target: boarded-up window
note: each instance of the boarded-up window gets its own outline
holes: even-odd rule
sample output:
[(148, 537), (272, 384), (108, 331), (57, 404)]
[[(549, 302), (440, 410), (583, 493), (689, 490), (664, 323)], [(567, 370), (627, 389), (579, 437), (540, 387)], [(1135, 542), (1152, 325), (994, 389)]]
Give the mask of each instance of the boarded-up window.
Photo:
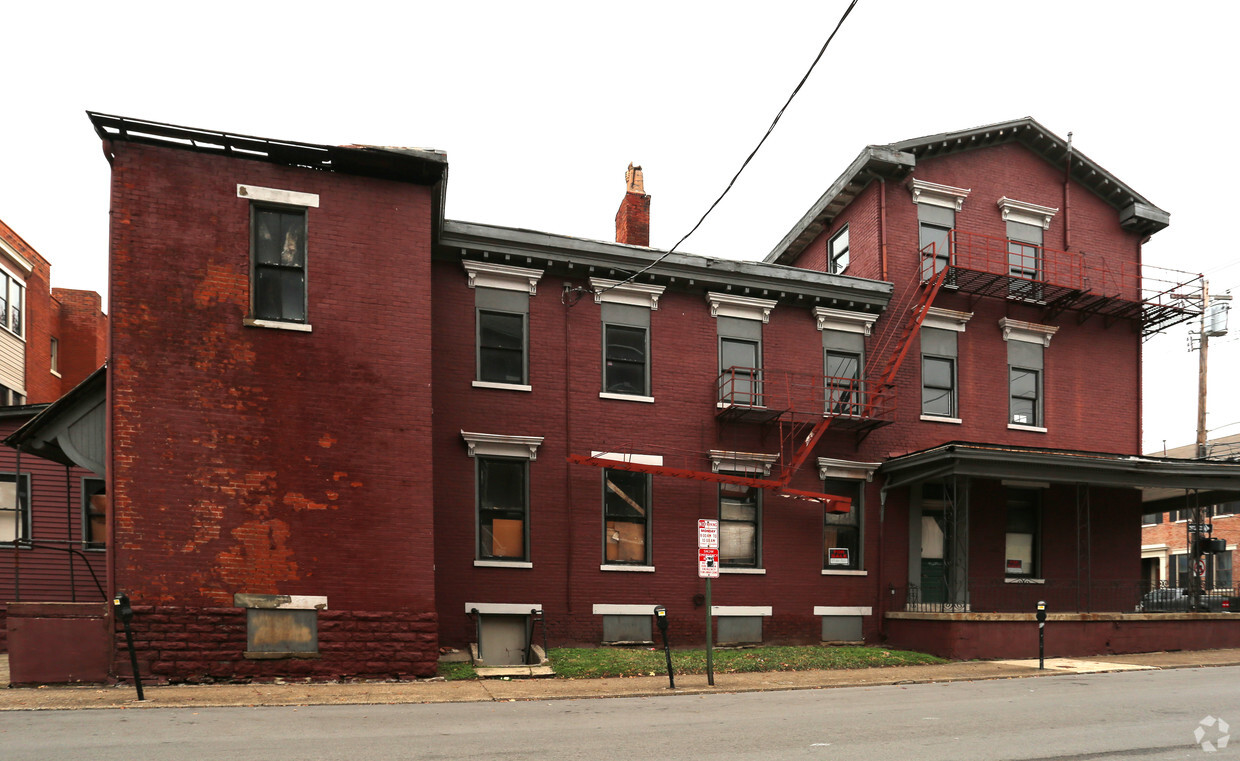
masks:
[(85, 547), (93, 549), (101, 549), (106, 547), (106, 517), (108, 498), (105, 492), (105, 483), (103, 479), (91, 478), (83, 478), (82, 483), (82, 499), (83, 531), (82, 540)]
[(528, 463), (524, 460), (479, 457), (477, 461), (478, 475), (479, 559), (525, 560), (527, 541), (526, 525), (527, 517), (527, 496), (526, 479)]
[(719, 488), (720, 554), (720, 566), (757, 567), (760, 563), (760, 518), (761, 504), (760, 489), (732, 484), (721, 484)]
[(648, 564), (649, 510), (650, 479), (649, 474), (609, 469), (604, 471), (604, 560), (608, 563)]

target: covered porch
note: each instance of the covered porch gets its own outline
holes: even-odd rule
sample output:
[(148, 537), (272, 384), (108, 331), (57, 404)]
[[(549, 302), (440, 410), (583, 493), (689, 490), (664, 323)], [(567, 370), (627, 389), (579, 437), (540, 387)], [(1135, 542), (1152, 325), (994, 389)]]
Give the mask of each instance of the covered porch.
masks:
[(881, 467), (883, 504), (900, 524), (899, 507), (907, 507), (908, 561), (903, 580), (897, 572), (886, 590), (883, 634), (891, 644), (958, 658), (1026, 657), (1037, 649), (1036, 605), (1046, 602), (1048, 651), (1061, 656), (1193, 648), (1235, 647), (1240, 645), (1240, 615), (1229, 612), (1237, 601), (1234, 588), (1174, 590), (1154, 588), (1141, 572), (1140, 515), (1156, 509), (1192, 509), (1218, 498), (1240, 498), (1240, 464), (955, 442), (891, 459)]

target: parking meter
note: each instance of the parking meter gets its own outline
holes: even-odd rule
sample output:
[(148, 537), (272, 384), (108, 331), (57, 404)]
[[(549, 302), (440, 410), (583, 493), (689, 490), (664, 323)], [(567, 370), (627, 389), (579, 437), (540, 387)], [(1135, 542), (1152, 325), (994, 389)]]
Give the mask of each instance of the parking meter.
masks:
[(114, 599), (114, 604), (118, 615), (123, 623), (127, 625), (133, 620), (133, 611), (131, 602), (127, 595), (122, 595)]
[(669, 685), (670, 689), (675, 689), (674, 678), (674, 672), (670, 652), (670, 648), (667, 634), (668, 628), (668, 621), (666, 607), (659, 605), (654, 608), (654, 613), (657, 625), (661, 633), (664, 644), (665, 655), (669, 680)]
[(1044, 669), (1044, 635), (1046, 616), (1046, 605), (1045, 601), (1037, 601), (1035, 617), (1038, 623), (1039, 629), (1039, 670)]
[(131, 625), (134, 614), (130, 599), (127, 595), (123, 594), (113, 599), (115, 610), (123, 625), (125, 633), (138, 699), (140, 701), (144, 700), (144, 693), (138, 666)]

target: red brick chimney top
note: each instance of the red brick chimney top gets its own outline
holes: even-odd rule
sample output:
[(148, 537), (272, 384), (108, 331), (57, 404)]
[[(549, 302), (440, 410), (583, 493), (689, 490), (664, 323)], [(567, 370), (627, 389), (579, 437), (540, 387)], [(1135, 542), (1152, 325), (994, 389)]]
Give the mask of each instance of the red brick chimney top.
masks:
[(616, 242), (638, 246), (649, 247), (650, 196), (645, 194), (642, 168), (631, 163), (626, 172), (626, 193), (616, 214)]

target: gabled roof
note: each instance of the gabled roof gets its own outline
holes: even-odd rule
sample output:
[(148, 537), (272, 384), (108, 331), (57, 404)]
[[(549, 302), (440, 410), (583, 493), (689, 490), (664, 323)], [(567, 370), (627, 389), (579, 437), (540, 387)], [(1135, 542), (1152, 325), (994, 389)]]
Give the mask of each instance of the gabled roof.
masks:
[(1170, 215), (1088, 157), (1030, 117), (958, 131), (919, 137), (883, 146), (868, 146), (766, 257), (767, 262), (791, 263), (871, 181), (880, 178), (897, 180), (913, 173), (917, 160), (1017, 141), (1054, 166), (1066, 167), (1070, 149), (1072, 160), (1071, 177), (1117, 210), (1121, 227), (1138, 233), (1150, 235), (1168, 226)]

